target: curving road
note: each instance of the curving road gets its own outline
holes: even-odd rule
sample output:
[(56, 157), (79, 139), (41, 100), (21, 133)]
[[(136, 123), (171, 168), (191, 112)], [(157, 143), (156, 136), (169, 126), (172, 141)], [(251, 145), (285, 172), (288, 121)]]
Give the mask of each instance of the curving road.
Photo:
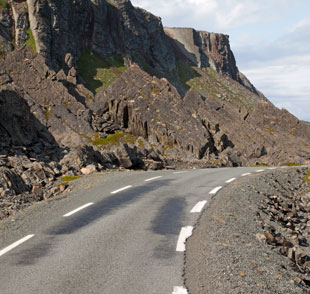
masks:
[(74, 183), (75, 189), (66, 195), (47, 202), (34, 205), (29, 209), (17, 214), (13, 222), (11, 219), (0, 223), (0, 293), (15, 294), (95, 293), (102, 294), (140, 294), (188, 293), (183, 286), (183, 274), (185, 239), (190, 235), (202, 209), (208, 205), (208, 201), (222, 187), (249, 173), (257, 173), (267, 168), (224, 168), (222, 169), (213, 169), (178, 171), (136, 172), (108, 173), (85, 177)]

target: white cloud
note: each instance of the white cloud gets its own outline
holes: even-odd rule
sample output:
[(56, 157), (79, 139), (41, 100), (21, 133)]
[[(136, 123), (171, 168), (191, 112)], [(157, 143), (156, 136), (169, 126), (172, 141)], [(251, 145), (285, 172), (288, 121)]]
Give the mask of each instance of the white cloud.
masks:
[[(191, 27), (202, 30), (212, 31), (220, 31), (239, 27), (248, 24), (255, 23), (259, 21), (273, 18), (280, 15), (281, 17), (281, 12), (289, 10), (292, 6), (291, 1), (287, 0), (207, 0), (160, 0), (156, 1), (148, 0), (132, 0), (133, 5), (141, 7), (161, 17), (165, 26)], [(277, 10), (277, 14), (273, 12)]]
[(264, 13), (264, 7), (260, 4), (256, 2), (251, 1), (236, 1), (226, 0), (226, 5), (223, 5), (224, 9), (223, 8), (216, 12), (216, 26), (220, 29), (230, 29), (251, 23), (254, 23), (261, 19)]
[(264, 92), (265, 96), (273, 102), (278, 108), (285, 108), (300, 119), (306, 120), (310, 121), (310, 82), (309, 84), (310, 76), (310, 54), (299, 56), (287, 57), (266, 63), (262, 62), (260, 63), (256, 63), (256, 66), (244, 71), (247, 77), (254, 83), (256, 87)]
[(299, 30), (304, 29), (309, 29), (310, 27), (310, 16), (305, 18), (304, 18), (289, 28), (289, 32), (293, 33)]

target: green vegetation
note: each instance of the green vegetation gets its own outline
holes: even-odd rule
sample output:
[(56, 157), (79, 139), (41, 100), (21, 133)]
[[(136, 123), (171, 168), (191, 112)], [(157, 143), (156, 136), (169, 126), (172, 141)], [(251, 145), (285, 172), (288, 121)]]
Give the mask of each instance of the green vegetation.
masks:
[(62, 176), (62, 181), (67, 182), (69, 182), (80, 178), (80, 176)]
[(100, 138), (98, 133), (95, 133), (93, 137), (95, 137), (88, 140), (99, 149), (100, 149), (108, 145), (116, 146), (121, 144), (119, 143), (127, 143), (134, 144), (137, 138), (129, 133), (117, 132), (114, 134), (109, 135), (105, 138)]
[(65, 185), (69, 185), (70, 182), (76, 180), (80, 178), (82, 176), (62, 176), (61, 179), (63, 182), (59, 184), (58, 185), (58, 186)]
[(282, 163), (281, 166), (300, 166), (300, 164), (289, 162), (284, 162), (286, 163)]
[(162, 154), (163, 156), (167, 156), (167, 151), (168, 149), (172, 149), (175, 147), (172, 145), (165, 145), (167, 146), (163, 146), (162, 149)]
[(9, 7), (9, 5), (7, 1), (5, 0), (0, 0), (0, 9), (10, 8)]
[(106, 56), (101, 58), (88, 50), (84, 50), (81, 55), (77, 63), (79, 70), (80, 74), (87, 84), (87, 86), (94, 94), (102, 87), (106, 88), (114, 82), (126, 69), (123, 60), (121, 56)]
[(27, 44), (31, 49), (33, 52), (37, 52), (36, 45), (33, 34), (31, 29), (30, 28), (27, 30), (27, 34), (29, 38), (28, 39), (26, 42), (26, 46)]
[(256, 165), (252, 165), (252, 167), (266, 167), (269, 165), (263, 164), (254, 164)]
[(149, 92), (152, 93), (158, 93), (162, 90), (155, 88), (154, 89), (150, 89)]
[(274, 128), (270, 127), (267, 127), (265, 128), (266, 130), (267, 131), (271, 133), (275, 131)]
[(45, 112), (45, 117), (46, 121), (48, 121), (50, 117), (50, 108), (48, 107), (46, 107)]
[(143, 140), (139, 139), (138, 142), (139, 147), (144, 147), (144, 143)]
[(306, 175), (301, 179), (309, 184), (310, 184), (310, 171), (307, 171)]
[(188, 90), (192, 86), (187, 82), (194, 78), (199, 76), (199, 75), (190, 65), (183, 63), (181, 63), (177, 61), (176, 66), (178, 75), (181, 83), (184, 88)]
[(293, 135), (297, 129), (298, 128), (298, 124), (294, 126), (293, 126), (289, 133), (289, 135)]

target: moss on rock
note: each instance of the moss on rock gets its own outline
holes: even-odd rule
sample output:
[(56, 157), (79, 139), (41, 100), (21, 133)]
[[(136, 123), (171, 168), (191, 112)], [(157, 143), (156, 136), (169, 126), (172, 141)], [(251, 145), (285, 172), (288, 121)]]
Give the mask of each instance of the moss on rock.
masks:
[(117, 55), (111, 56), (100, 57), (92, 53), (88, 50), (84, 50), (81, 55), (77, 63), (80, 74), (85, 81), (89, 89), (95, 94), (99, 89), (103, 87), (105, 88), (112, 84), (126, 69), (122, 57)]
[(26, 42), (26, 46), (27, 44), (31, 49), (33, 52), (37, 52), (37, 50), (35, 40), (31, 29), (30, 28), (27, 30), (27, 34), (29, 38), (28, 39)]

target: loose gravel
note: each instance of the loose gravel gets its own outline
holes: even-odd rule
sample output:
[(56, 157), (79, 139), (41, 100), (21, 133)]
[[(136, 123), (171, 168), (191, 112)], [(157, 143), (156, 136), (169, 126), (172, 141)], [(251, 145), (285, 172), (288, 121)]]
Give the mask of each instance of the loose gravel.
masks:
[(309, 281), (310, 257), (308, 223), (310, 227), (310, 216), (307, 209), (310, 187), (307, 181), (307, 168), (291, 168), (286, 170), (278, 170), (258, 175), (254, 175), (238, 180), (222, 189), (213, 199), (209, 206), (205, 209), (196, 226), (192, 237), (188, 239), (185, 260), (185, 284), (191, 294), (201, 293), (208, 294), (239, 294), (244, 293), (267, 294), (289, 294), (310, 293)]

